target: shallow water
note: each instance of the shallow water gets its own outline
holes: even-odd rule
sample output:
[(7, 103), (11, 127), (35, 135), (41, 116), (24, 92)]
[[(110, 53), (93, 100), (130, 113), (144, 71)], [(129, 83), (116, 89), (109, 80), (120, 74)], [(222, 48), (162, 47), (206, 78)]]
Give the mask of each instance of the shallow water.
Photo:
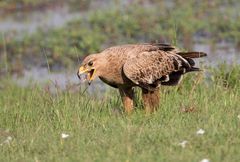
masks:
[[(240, 64), (240, 54), (233, 44), (227, 43), (220, 43), (213, 45), (216, 47), (213, 47), (207, 44), (199, 44), (199, 43), (194, 45), (194, 51), (200, 51), (204, 52), (208, 54), (209, 55), (205, 58), (200, 59), (201, 62), (202, 60), (204, 64), (208, 66), (215, 67), (219, 64), (221, 63), (234, 64)], [(197, 60), (199, 60), (198, 58)]]
[(67, 6), (59, 6), (52, 9), (46, 9), (44, 12), (39, 10), (40, 11), (34, 11), (29, 14), (30, 13), (19, 13), (7, 15), (4, 19), (0, 20), (0, 31), (6, 33), (12, 31), (13, 31), (21, 35), (21, 33), (26, 33), (30, 34), (35, 32), (39, 29), (48, 30), (46, 29), (60, 27), (62, 26), (71, 20), (78, 18), (84, 14), (81, 12), (72, 12), (74, 13), (69, 12), (69, 7)]
[[(74, 11), (69, 7), (67, 3), (61, 3), (42, 10), (34, 10), (30, 12), (26, 12), (18, 11), (13, 13), (9, 13), (4, 15), (0, 18), (0, 32), (2, 33), (15, 32), (19, 37), (23, 34), (30, 34), (35, 32), (39, 29), (43, 30), (47, 30), (53, 28), (57, 28), (62, 26), (68, 22), (75, 19), (86, 16), (87, 15), (89, 11), (93, 11), (106, 9), (110, 6), (114, 6), (115, 2), (115, 1), (104, 0), (98, 1), (91, 1), (90, 5), (88, 10), (80, 10)], [(119, 1), (118, 3), (121, 7), (131, 2), (128, 0), (122, 0), (124, 1)]]

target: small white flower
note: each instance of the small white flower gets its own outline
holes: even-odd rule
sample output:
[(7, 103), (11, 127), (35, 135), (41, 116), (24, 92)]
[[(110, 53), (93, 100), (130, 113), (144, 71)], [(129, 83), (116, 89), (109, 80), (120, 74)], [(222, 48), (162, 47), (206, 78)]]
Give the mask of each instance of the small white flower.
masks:
[(6, 138), (7, 139), (3, 141), (0, 145), (2, 146), (4, 144), (9, 144), (12, 139), (12, 138), (13, 137), (9, 136)]
[(189, 142), (185, 140), (179, 143), (179, 145), (183, 148), (185, 148), (187, 143)]
[(240, 119), (240, 115), (236, 116), (239, 118), (237, 119)]
[(7, 138), (7, 141), (11, 141), (12, 139), (11, 135), (10, 137), (9, 135)]
[(210, 160), (208, 159), (203, 159), (199, 162), (210, 162)]
[(198, 135), (202, 135), (206, 132), (202, 129), (199, 129), (196, 133)]
[(68, 138), (69, 136), (69, 134), (62, 133), (61, 136), (62, 139)]

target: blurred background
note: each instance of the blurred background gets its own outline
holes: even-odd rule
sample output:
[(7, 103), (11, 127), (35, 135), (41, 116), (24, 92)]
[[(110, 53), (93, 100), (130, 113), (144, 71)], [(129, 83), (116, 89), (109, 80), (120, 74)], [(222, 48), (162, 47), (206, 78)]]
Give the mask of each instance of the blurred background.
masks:
[(215, 67), (223, 63), (227, 65), (236, 64), (240, 64), (240, 1), (236, 0), (131, 0), (43, 0), (39, 1), (33, 0), (0, 0), (0, 78), (8, 76), (21, 86), (25, 86), (32, 82), (43, 83), (50, 80), (57, 83), (63, 87), (68, 83), (78, 83), (76, 72), (82, 59), (88, 54), (98, 52), (108, 47), (115, 45), (131, 43), (154, 42), (171, 43), (185, 50), (205, 51), (209, 56), (202, 61), (207, 66)]

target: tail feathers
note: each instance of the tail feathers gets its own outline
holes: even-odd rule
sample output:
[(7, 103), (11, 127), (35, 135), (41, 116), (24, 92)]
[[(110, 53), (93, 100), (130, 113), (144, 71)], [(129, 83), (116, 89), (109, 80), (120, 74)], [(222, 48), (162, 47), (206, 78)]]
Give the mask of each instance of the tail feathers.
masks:
[[(194, 72), (201, 71), (201, 69), (193, 66), (195, 66), (195, 62), (194, 62), (193, 58), (198, 58), (207, 56), (207, 54), (203, 52), (177, 52), (177, 55), (180, 55), (174, 61), (174, 65), (178, 70), (174, 72), (173, 72), (168, 76), (169, 80), (167, 81), (163, 81), (162, 80), (161, 85), (167, 86), (171, 86), (178, 85), (182, 78), (182, 74), (183, 75), (189, 72)], [(179, 69), (179, 60), (181, 60), (181, 66)], [(159, 44), (162, 46), (164, 46), (165, 45)], [(166, 44), (165, 46), (168, 47)]]
[(178, 52), (177, 54), (185, 58), (198, 58), (207, 56), (207, 54), (203, 52)]
[(192, 68), (186, 69), (186, 72), (184, 73), (190, 72), (199, 71), (203, 71), (199, 68), (195, 67), (190, 67)]
[(161, 85), (168, 86), (173, 86), (178, 85), (182, 78), (182, 75), (187, 73), (190, 72), (200, 71), (202, 70), (196, 67), (190, 67), (192, 68), (188, 68), (184, 70), (183, 69), (180, 71), (174, 72), (169, 75), (169, 81), (165, 82), (161, 82)]

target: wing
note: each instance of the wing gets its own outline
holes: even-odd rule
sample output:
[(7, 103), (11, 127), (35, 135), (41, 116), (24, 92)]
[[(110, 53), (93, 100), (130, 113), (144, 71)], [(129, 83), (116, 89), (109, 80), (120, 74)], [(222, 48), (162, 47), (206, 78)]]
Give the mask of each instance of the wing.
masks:
[(161, 82), (168, 82), (170, 78), (169, 77), (170, 74), (175, 72), (182, 71), (187, 71), (183, 69), (187, 69), (191, 68), (191, 66), (188, 61), (179, 55), (165, 52), (165, 51), (158, 50), (156, 51), (143, 52), (137, 55), (136, 57), (128, 59), (123, 66), (123, 71), (127, 78), (131, 80), (134, 83), (146, 89), (151, 90), (156, 89), (154, 88), (158, 87)]

